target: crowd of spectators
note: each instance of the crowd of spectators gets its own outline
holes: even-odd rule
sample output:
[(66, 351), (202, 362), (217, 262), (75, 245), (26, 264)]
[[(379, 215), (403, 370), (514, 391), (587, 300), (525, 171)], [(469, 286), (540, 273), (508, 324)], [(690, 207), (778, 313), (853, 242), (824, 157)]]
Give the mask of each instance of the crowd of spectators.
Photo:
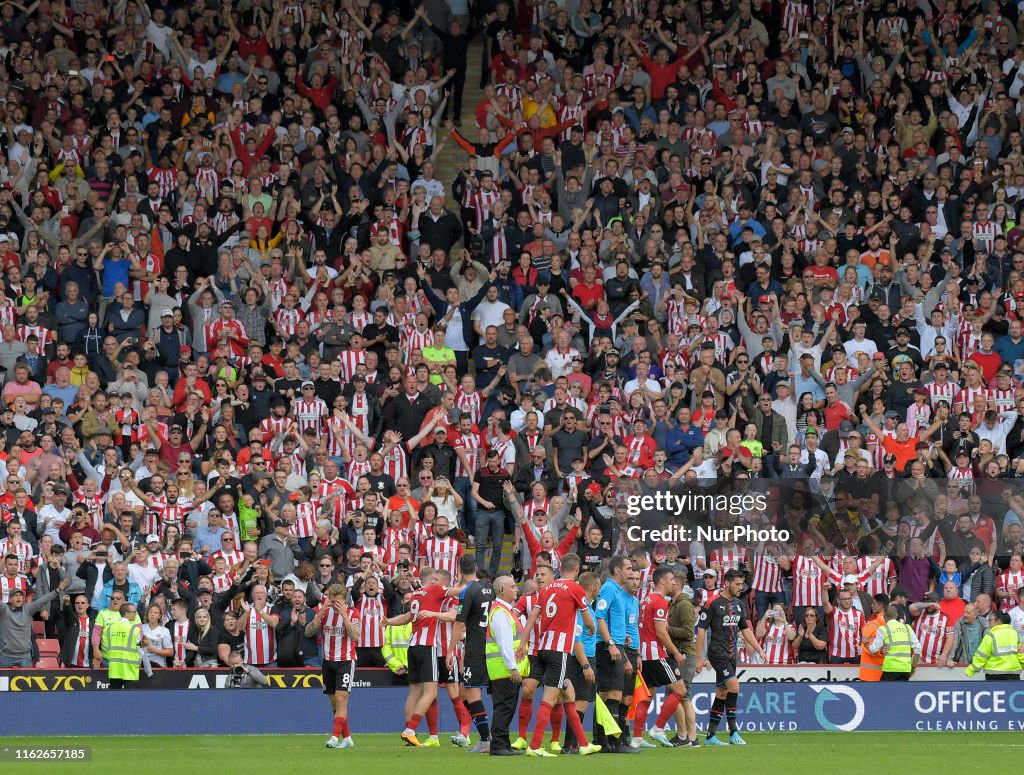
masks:
[[(687, 3), (430, 1), (421, 5), (322, 0), (279, 3), (215, 0), (168, 6), (134, 0), (39, 0), (0, 6), (0, 367), (1, 659), (25, 663), (25, 599), (71, 585), (33, 609), (69, 666), (101, 661), (102, 626), (125, 601), (139, 606), (152, 665), (221, 665), (239, 647), (247, 664), (310, 664), (317, 658), (301, 627), (325, 588), (340, 578), (376, 613), (399, 611), (423, 564), (455, 572), (460, 554), (471, 550), (491, 577), (507, 562), (519, 577), (574, 550), (589, 571), (619, 553), (642, 569), (679, 564), (706, 605), (729, 568), (749, 570), (751, 614), (774, 662), (856, 661), (861, 622), (890, 599), (917, 628), (929, 664), (969, 661), (993, 608), (1008, 611), (1022, 632), (1024, 502), (1024, 230), (1018, 226), (1024, 175), (1020, 120), (1024, 57), (1017, 6), (1008, 3), (701, 0)], [(628, 498), (661, 488), (689, 494), (767, 494), (765, 509), (629, 513)], [(789, 539), (751, 543), (649, 540), (628, 528), (700, 524), (786, 529)], [(363, 615), (362, 663), (381, 665), (379, 620)], [(463, 105), (467, 77), (480, 61), (482, 101)]]

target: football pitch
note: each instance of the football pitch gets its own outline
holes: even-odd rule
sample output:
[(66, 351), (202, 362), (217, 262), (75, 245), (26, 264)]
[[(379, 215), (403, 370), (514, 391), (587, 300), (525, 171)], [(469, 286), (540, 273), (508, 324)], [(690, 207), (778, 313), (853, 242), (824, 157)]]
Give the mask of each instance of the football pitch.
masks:
[[(549, 759), (483, 757), (451, 746), (445, 734), (440, 748), (406, 749), (396, 735), (354, 735), (355, 749), (329, 750), (322, 747), (328, 735), (67, 737), (63, 738), (0, 738), (0, 766), (3, 772), (131, 773), (135, 775), (212, 771), (220, 775), (271, 775), (342, 771), (388, 775), (454, 774), (484, 767), (488, 775), (520, 773), (526, 768), (574, 774), (623, 769), (633, 775), (668, 773), (681, 766), (735, 773), (785, 773), (789, 775), (832, 773), (900, 773), (986, 771), (1018, 766), (1024, 741), (1019, 733), (1001, 732), (842, 733), (820, 732), (812, 733), (749, 733), (746, 747), (687, 749), (649, 749), (629, 758), (599, 754), (590, 757), (566, 756)], [(15, 750), (28, 747), (91, 747), (91, 762), (13, 761)]]

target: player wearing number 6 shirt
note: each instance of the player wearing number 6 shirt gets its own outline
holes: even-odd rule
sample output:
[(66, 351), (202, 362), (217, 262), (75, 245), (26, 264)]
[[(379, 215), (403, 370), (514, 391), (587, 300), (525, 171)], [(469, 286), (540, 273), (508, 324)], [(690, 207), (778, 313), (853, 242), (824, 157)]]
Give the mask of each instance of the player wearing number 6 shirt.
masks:
[(425, 715), (437, 698), (437, 689), (442, 673), (446, 667), (437, 647), (442, 604), (449, 592), (449, 587), (440, 582), (451, 578), (437, 570), (428, 568), (421, 572), (422, 587), (411, 594), (408, 612), (385, 620), (385, 626), (399, 626), (412, 622), (412, 629), (408, 654), (408, 669), (409, 693), (406, 703), (406, 727), (400, 736), (406, 746), (424, 747), (416, 736), (416, 730)]
[[(673, 747), (663, 728), (687, 694), (680, 666), (686, 658), (673, 643), (668, 631), (668, 618), (669, 600), (674, 599), (680, 590), (674, 572), (668, 568), (659, 568), (652, 574), (652, 589), (641, 612), (640, 631), (640, 656), (644, 680), (650, 688), (668, 686), (668, 691), (654, 726), (649, 733), (651, 738), (664, 747)], [(634, 723), (634, 748), (638, 739), (642, 740), (651, 701), (650, 696), (637, 705)]]
[(360, 633), (359, 611), (350, 604), (346, 588), (340, 584), (333, 584), (326, 591), (327, 600), (321, 606), (315, 617), (305, 628), (305, 635), (310, 638), (322, 631), (322, 677), (325, 695), (329, 698), (333, 713), (333, 733), (326, 743), (327, 748), (353, 748), (348, 721), (348, 699), (354, 679), (356, 662), (356, 650)]
[[(490, 730), (486, 708), (482, 699), (482, 688), (489, 684), (486, 660), (486, 644), (489, 610), (495, 599), (495, 591), (490, 580), (477, 578), (478, 569), (475, 554), (465, 554), (460, 559), (460, 570), (464, 586), (459, 596), (459, 606), (453, 627), (448, 653), (454, 654), (456, 645), (464, 639), (464, 662), (462, 680), (461, 697), (480, 735), (480, 742), (470, 751), (476, 753), (487, 753), (490, 749)], [(453, 738), (453, 742), (462, 745), (464, 741)]]
[(696, 670), (698, 674), (706, 663), (700, 655), (704, 654), (706, 642), (708, 661), (716, 672), (716, 691), (710, 714), (705, 741), (705, 746), (726, 745), (715, 736), (723, 714), (727, 717), (730, 733), (730, 744), (745, 745), (737, 730), (736, 709), (739, 691), (739, 682), (736, 671), (736, 661), (741, 639), (767, 663), (767, 657), (751, 631), (742, 606), (738, 599), (744, 588), (744, 573), (737, 569), (725, 573), (721, 594), (704, 609), (699, 617), (696, 650), (698, 660)]
[[(580, 567), (579, 556), (570, 553), (562, 558), (561, 577), (545, 585), (539, 592), (538, 605), (531, 613), (524, 629), (525, 634), (530, 633), (539, 620), (542, 633), (540, 637), (538, 658), (542, 672), (543, 696), (527, 755), (538, 757), (554, 757), (541, 746), (555, 703), (562, 703), (564, 715), (579, 745), (579, 755), (588, 755), (600, 751), (600, 746), (588, 744), (575, 704), (575, 690), (567, 678), (568, 664), (574, 648), (577, 612), (581, 612), (584, 625), (589, 633), (595, 633), (596, 627), (582, 587), (575, 581)], [(521, 660), (526, 651), (525, 638), (516, 657)]]

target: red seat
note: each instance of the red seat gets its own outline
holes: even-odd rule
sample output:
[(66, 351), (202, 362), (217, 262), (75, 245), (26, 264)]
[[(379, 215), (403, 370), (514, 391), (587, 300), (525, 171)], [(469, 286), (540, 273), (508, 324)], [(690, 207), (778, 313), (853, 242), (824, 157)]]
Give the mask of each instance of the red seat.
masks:
[(58, 669), (60, 666), (56, 657), (46, 656), (48, 657), (41, 657), (36, 666), (38, 669)]
[(37, 642), (37, 646), (39, 651), (40, 657), (57, 657), (60, 652), (60, 642), (55, 639), (39, 639)]
[(38, 621), (34, 620), (32, 623), (32, 632), (35, 637), (40, 638), (44, 637), (45, 633), (45, 623), (42, 621)]

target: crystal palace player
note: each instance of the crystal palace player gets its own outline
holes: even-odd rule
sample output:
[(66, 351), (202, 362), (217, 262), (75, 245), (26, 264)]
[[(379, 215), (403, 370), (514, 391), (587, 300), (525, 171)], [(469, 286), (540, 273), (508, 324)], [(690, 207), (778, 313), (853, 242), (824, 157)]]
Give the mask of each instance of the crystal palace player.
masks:
[(462, 699), (471, 716), (480, 735), (480, 740), (470, 752), (487, 753), (490, 747), (490, 732), (487, 713), (482, 697), (481, 689), (489, 685), (485, 651), (489, 610), (495, 598), (495, 592), (490, 580), (477, 578), (477, 564), (475, 554), (464, 554), (460, 559), (460, 569), (464, 586), (460, 593), (458, 610), (448, 651), (449, 655), (454, 655), (457, 644), (464, 638), (464, 662), (462, 680)]
[(740, 638), (767, 663), (767, 657), (751, 631), (743, 609), (738, 599), (744, 587), (744, 573), (737, 569), (725, 573), (721, 594), (702, 611), (698, 623), (697, 647), (698, 661), (695, 671), (700, 672), (706, 663), (703, 658), (705, 642), (707, 642), (707, 660), (716, 672), (716, 691), (710, 714), (705, 745), (726, 745), (715, 736), (723, 714), (726, 715), (730, 731), (730, 744), (745, 745), (737, 730), (736, 711), (739, 689), (736, 664)]
[[(523, 632), (528, 635), (539, 619), (541, 630), (538, 659), (542, 673), (543, 699), (537, 714), (533, 735), (527, 752), (527, 756), (544, 757), (554, 756), (541, 746), (555, 703), (563, 703), (564, 715), (578, 742), (580, 755), (588, 755), (600, 751), (600, 746), (588, 744), (575, 704), (575, 695), (572, 683), (566, 680), (569, 660), (574, 648), (577, 610), (581, 612), (586, 629), (592, 634), (597, 630), (582, 588), (575, 580), (580, 566), (579, 556), (569, 553), (562, 558), (560, 578), (545, 585), (539, 593), (538, 605), (532, 611)], [(516, 659), (521, 659), (526, 654), (526, 639), (524, 639)]]
[(314, 619), (305, 627), (306, 637), (312, 637), (318, 632), (323, 632), (322, 647), (323, 654), (322, 667), (323, 693), (329, 697), (333, 712), (333, 734), (326, 743), (327, 748), (353, 748), (348, 721), (348, 699), (354, 679), (356, 663), (356, 649), (360, 634), (359, 613), (357, 609), (349, 605), (348, 592), (342, 584), (334, 584), (327, 589), (327, 601), (322, 604)]

